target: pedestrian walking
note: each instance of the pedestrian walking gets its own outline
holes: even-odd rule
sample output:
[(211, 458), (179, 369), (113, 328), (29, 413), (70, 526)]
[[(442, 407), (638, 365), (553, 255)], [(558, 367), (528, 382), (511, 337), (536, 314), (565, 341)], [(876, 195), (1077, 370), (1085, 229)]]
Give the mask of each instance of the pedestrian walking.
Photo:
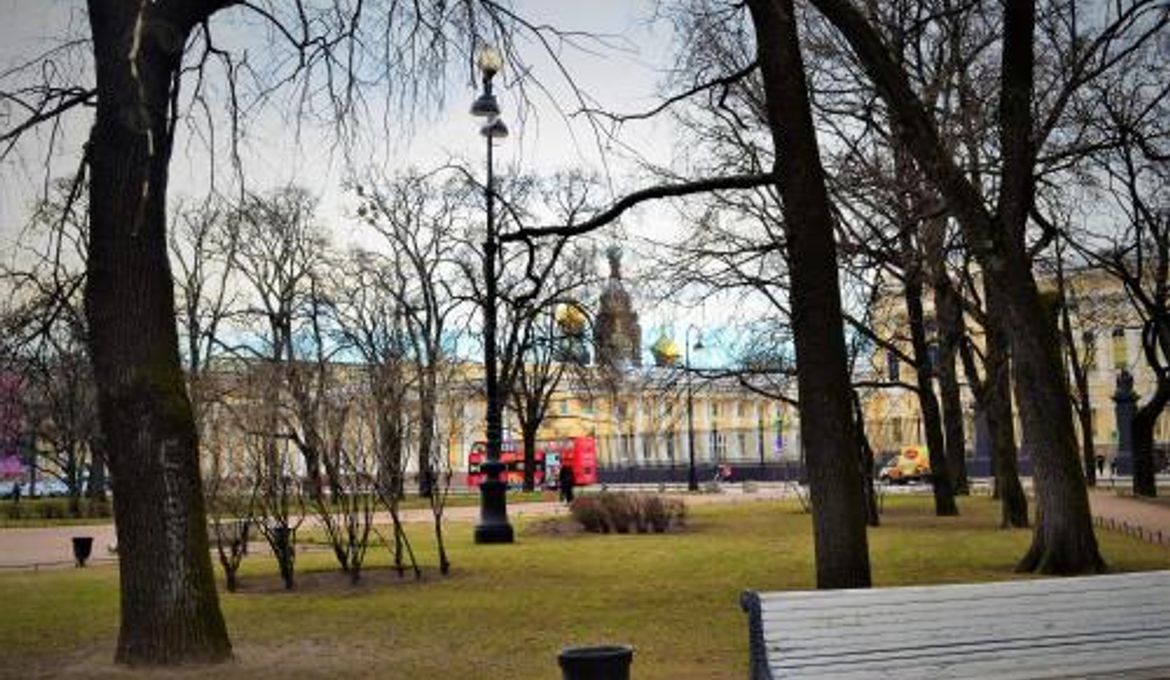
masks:
[(566, 464), (561, 466), (559, 474), (560, 498), (567, 504), (572, 502), (574, 497), (573, 493), (574, 479), (573, 469), (570, 465)]

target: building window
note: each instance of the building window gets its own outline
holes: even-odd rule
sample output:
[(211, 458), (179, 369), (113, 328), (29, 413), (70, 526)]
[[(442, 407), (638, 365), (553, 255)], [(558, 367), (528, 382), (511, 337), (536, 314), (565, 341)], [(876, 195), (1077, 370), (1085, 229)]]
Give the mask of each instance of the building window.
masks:
[(738, 435), (738, 447), (737, 458), (747, 458), (747, 436), (745, 432), (740, 432)]
[(1114, 368), (1119, 370), (1126, 368), (1128, 364), (1126, 334), (1124, 328), (1119, 327), (1112, 330), (1112, 342), (1113, 360)]
[(560, 401), (560, 411), (561, 415), (569, 415), (570, 411), (570, 400), (566, 398)]
[(587, 414), (593, 415), (595, 411), (595, 406), (593, 398), (587, 398), (583, 403), (583, 411)]
[(709, 403), (709, 414), (712, 419), (718, 416), (718, 403), (712, 399)]

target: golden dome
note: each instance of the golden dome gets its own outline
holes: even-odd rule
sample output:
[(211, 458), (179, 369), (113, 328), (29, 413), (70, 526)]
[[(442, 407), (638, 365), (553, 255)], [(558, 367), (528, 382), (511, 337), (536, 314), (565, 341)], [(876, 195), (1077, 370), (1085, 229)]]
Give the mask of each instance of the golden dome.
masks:
[(671, 366), (677, 363), (682, 354), (677, 344), (663, 332), (656, 342), (651, 347), (651, 352), (654, 357), (656, 365), (661, 366)]
[(579, 306), (574, 303), (565, 303), (558, 306), (554, 316), (561, 331), (567, 335), (574, 336), (578, 336), (584, 333), (587, 325), (587, 318)]

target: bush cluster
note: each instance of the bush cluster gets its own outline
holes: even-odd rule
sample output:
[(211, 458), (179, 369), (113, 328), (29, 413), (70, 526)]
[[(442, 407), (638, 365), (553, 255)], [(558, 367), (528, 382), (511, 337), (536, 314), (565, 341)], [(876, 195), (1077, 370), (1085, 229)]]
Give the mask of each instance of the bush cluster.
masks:
[[(7, 501), (0, 504), (0, 515), (9, 520), (56, 520), (76, 517), (70, 512), (68, 499), (54, 498), (52, 499), (31, 499), (18, 502)], [(79, 518), (105, 518), (112, 516), (112, 507), (110, 501), (102, 500), (82, 499), (79, 504), (79, 513), (75, 516)]]
[(602, 492), (598, 494), (583, 495), (573, 501), (570, 508), (573, 517), (586, 532), (630, 534), (631, 529), (639, 533), (663, 533), (672, 526), (681, 527), (686, 523), (686, 504), (680, 499), (665, 499), (655, 494), (615, 492)]

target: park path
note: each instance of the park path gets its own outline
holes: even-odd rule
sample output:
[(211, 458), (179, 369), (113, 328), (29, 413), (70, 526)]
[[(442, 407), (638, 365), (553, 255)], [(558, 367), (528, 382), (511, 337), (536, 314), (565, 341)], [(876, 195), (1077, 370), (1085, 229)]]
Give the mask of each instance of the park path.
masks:
[[(91, 535), (94, 539), (92, 563), (113, 562), (117, 557), (109, 549), (117, 544), (113, 523), (35, 528), (0, 528), (0, 570), (66, 567), (72, 564), (70, 537)], [(1125, 531), (1146, 539), (1170, 544), (1170, 507), (1119, 496), (1111, 489), (1097, 489), (1090, 492), (1092, 513), (1098, 525)], [(717, 503), (737, 503), (770, 500), (789, 496), (792, 490), (784, 485), (761, 484), (755, 493), (744, 493), (741, 484), (727, 484), (722, 493), (681, 496), (690, 504)], [(512, 503), (508, 509), (510, 517), (531, 516), (551, 516), (566, 512), (565, 506), (554, 502)], [(475, 506), (447, 507), (443, 517), (448, 521), (475, 521), (480, 510)], [(431, 522), (431, 512), (426, 508), (406, 510), (401, 513), (404, 522)], [(928, 486), (921, 489), (904, 488), (897, 491), (926, 493)], [(376, 521), (388, 523), (389, 517), (380, 514)], [(313, 517), (308, 517), (305, 525), (315, 524)]]
[[(117, 559), (112, 549), (117, 543), (114, 525), (110, 523), (98, 524), (28, 528), (0, 528), (0, 570), (58, 568), (73, 565), (71, 538), (75, 536), (91, 536), (94, 540), (90, 564), (108, 563)], [(741, 484), (728, 484), (723, 493), (686, 496), (688, 504), (740, 502), (778, 498), (786, 495), (786, 490), (779, 486), (761, 485), (757, 493), (743, 494)], [(511, 503), (508, 508), (509, 517), (536, 516), (551, 516), (568, 511), (564, 505), (555, 502)], [(473, 521), (479, 517), (479, 506), (452, 506), (444, 511), (444, 521)], [(428, 508), (400, 510), (401, 519), (406, 523), (433, 522), (433, 517)], [(389, 514), (379, 512), (375, 519), (377, 523), (390, 523)], [(302, 526), (309, 527), (317, 524), (317, 520), (310, 514)]]
[(1090, 491), (1091, 512), (1097, 525), (1127, 532), (1149, 541), (1170, 545), (1170, 505), (1151, 502), (1120, 496), (1112, 489), (1097, 488)]

